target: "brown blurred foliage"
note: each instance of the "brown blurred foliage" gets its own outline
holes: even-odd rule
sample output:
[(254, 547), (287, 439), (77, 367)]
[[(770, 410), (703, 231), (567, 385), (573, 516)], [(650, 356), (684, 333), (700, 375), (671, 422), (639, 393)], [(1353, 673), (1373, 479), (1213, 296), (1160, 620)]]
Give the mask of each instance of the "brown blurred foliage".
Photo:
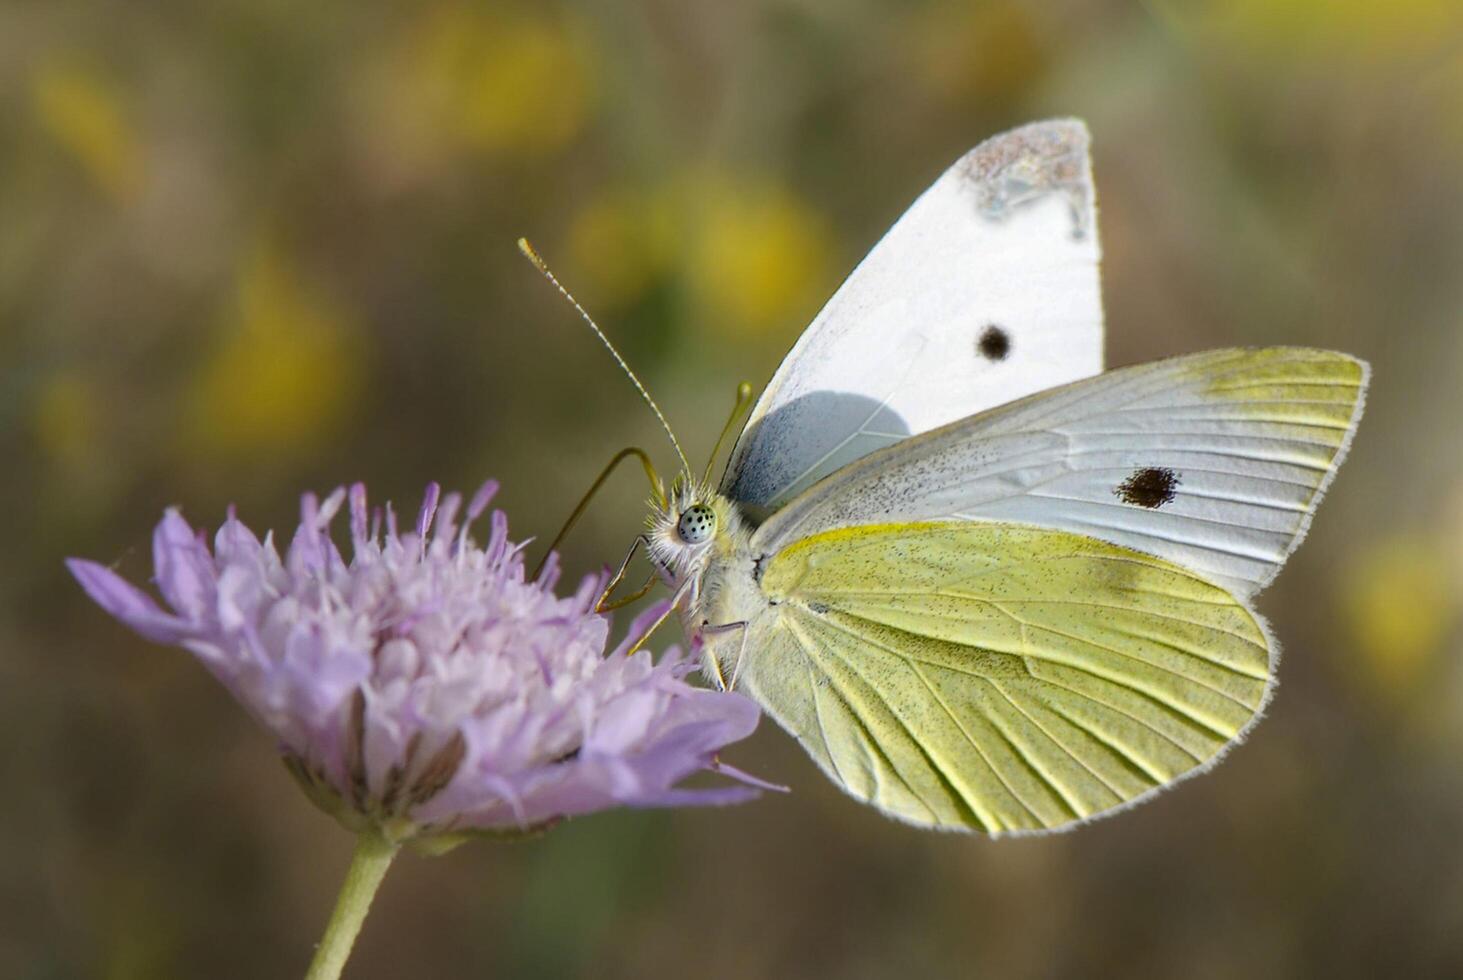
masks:
[[(547, 539), (607, 457), (628, 442), (663, 450), (655, 425), (596, 344), (513, 249), (527, 233), (622, 345), (698, 455), (707, 452), (740, 379), (762, 382), (841, 275), (956, 154), (1000, 128), (1047, 115), (1082, 115), (1094, 131), (1112, 365), (1229, 344), (1299, 343), (1344, 348), (1374, 362), (1375, 390), (1353, 454), (1292, 566), (1259, 603), (1285, 644), (1282, 689), (1266, 723), (1215, 772), (1135, 811), (1055, 839), (996, 841), (912, 832), (844, 799), (770, 723), (733, 761), (795, 790), (731, 812), (618, 813), (575, 822), (535, 842), (401, 861), (387, 882), (348, 974), (354, 977), (1447, 976), (1463, 975), (1463, 643), (1463, 35), (1456, 0), (1196, 0), (819, 4), (804, 0), (577, 3), (6, 0), (0, 6), (0, 496), (10, 517), (0, 560), (0, 977), (277, 977), (303, 970), (351, 845), (289, 785), (267, 741), (188, 656), (137, 641), (88, 604), (60, 566), (71, 553), (115, 562), (136, 580), (149, 575), (148, 530), (168, 503), (211, 525), (233, 501), (254, 526), (289, 526), (300, 491), (360, 479), (411, 507), (428, 478), (463, 488), (497, 475), (517, 535)], [(639, 525), (644, 488), (627, 475), (597, 504), (565, 554), (575, 573), (616, 560)]]

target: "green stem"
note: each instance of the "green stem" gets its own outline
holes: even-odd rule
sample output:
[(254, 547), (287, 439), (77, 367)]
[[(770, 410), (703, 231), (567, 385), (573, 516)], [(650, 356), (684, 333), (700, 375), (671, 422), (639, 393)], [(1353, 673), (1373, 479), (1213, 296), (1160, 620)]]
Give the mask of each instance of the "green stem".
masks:
[(338, 980), (375, 894), (399, 847), (371, 833), (362, 833), (358, 839), (350, 867), (328, 924), (306, 976), (305, 980)]

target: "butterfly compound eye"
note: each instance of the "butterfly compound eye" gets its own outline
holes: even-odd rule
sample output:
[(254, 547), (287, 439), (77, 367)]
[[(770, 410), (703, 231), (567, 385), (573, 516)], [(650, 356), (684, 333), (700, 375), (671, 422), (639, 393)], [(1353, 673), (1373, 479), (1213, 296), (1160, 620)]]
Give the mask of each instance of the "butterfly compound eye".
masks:
[(716, 526), (716, 514), (710, 507), (703, 504), (695, 504), (688, 508), (680, 517), (677, 526), (677, 534), (686, 544), (702, 544), (713, 536)]

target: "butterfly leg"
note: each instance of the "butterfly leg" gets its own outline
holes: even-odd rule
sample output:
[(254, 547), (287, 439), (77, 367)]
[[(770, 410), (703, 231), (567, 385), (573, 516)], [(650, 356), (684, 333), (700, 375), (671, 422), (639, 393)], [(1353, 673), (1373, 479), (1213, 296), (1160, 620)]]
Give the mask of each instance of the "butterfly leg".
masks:
[(722, 673), (718, 658), (713, 655), (707, 658), (715, 670), (717, 683), (721, 690), (726, 691), (734, 690), (740, 671), (747, 639), (747, 628), (749, 624), (745, 620), (713, 625), (703, 624), (700, 631), (702, 635), (727, 633), (736, 630), (740, 631), (740, 640), (735, 664), (733, 668), (730, 684), (728, 684)]
[(665, 622), (681, 603), (689, 592), (690, 583), (688, 580), (675, 594), (665, 609), (649, 627), (634, 642), (626, 652), (625, 657), (633, 656), (645, 644), (653, 633)]
[(603, 613), (620, 609), (632, 603), (645, 596), (659, 580), (658, 572), (652, 572), (642, 586), (632, 593), (610, 602), (603, 601), (608, 598), (608, 592), (596, 606), (596, 612)]
[[(595, 606), (595, 611), (601, 613), (618, 606), (607, 606), (606, 603), (610, 596), (624, 579), (630, 564), (640, 547), (649, 545), (644, 535), (639, 535), (634, 540), (629, 550), (611, 579), (601, 594)], [(622, 605), (639, 598), (648, 592), (653, 580), (630, 598), (618, 601)]]

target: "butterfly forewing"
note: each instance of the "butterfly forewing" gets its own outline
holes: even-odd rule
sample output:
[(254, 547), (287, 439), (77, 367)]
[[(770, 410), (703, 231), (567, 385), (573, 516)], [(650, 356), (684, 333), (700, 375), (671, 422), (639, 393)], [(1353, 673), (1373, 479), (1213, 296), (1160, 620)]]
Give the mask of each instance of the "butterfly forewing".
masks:
[(1368, 371), (1362, 362), (1343, 354), (1302, 348), (1224, 349), (1117, 370), (1028, 398), (899, 443), (844, 468), (786, 506), (759, 529), (752, 547), (768, 554), (805, 537), (835, 528), (893, 521), (965, 519), (1028, 523), (1084, 534), (1173, 561), (1244, 597), (1267, 584), (1304, 534), (1320, 497), (1340, 464), (1361, 412)]
[(772, 511), (826, 474), (881, 447), (1021, 396), (1097, 373), (1102, 369), (1102, 314), (1098, 275), (1099, 250), (1086, 128), (1077, 120), (1057, 120), (1025, 126), (986, 141), (960, 160), (920, 197), (860, 264), (801, 337), (761, 396), (733, 452), (721, 490), (755, 516)]

